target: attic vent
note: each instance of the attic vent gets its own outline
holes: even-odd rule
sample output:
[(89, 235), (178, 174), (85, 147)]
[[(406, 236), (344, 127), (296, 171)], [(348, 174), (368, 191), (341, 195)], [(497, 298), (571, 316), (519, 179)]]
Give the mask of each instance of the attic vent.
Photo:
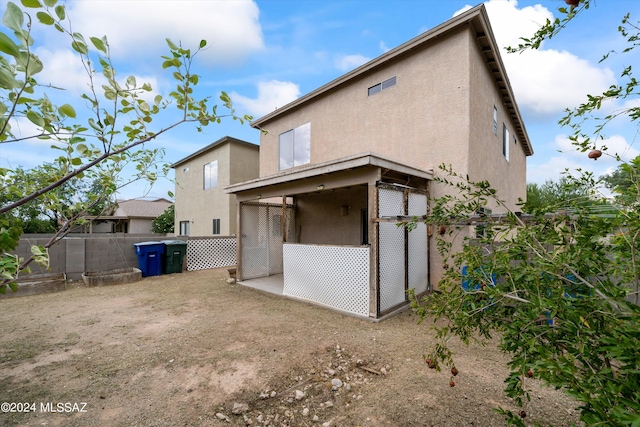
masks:
[(396, 85), (396, 76), (393, 77), (388, 79), (371, 87), (368, 88), (368, 96), (374, 95), (375, 94), (381, 91)]

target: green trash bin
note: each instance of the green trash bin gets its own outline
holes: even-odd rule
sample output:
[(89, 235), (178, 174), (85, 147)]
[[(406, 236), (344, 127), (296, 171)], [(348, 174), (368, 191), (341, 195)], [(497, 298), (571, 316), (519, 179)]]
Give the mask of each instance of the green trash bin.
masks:
[(186, 255), (187, 242), (180, 240), (164, 240), (162, 242), (165, 247), (163, 258), (162, 269), (162, 274), (180, 273), (182, 272), (184, 259)]

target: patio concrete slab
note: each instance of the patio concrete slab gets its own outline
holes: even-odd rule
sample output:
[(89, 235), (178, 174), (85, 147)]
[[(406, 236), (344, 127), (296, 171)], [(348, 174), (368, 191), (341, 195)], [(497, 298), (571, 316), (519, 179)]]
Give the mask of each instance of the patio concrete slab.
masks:
[(283, 295), (284, 281), (283, 273), (264, 277), (245, 280), (238, 282), (238, 284), (278, 295)]

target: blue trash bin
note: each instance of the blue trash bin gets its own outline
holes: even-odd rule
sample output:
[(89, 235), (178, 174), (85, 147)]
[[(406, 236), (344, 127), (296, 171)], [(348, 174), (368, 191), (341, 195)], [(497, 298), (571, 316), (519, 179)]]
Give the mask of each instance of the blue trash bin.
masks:
[(164, 252), (165, 245), (161, 242), (150, 241), (152, 242), (143, 242), (134, 244), (138, 258), (138, 265), (143, 277), (161, 275), (162, 273), (162, 256)]
[[(462, 286), (463, 290), (467, 292), (477, 290), (482, 290), (482, 284), (473, 282), (471, 280), (468, 276), (467, 269), (466, 265), (462, 267)], [(495, 286), (497, 282), (496, 281), (497, 278), (495, 273), (491, 273), (491, 282), (487, 284), (490, 286)], [(477, 269), (476, 271), (481, 273), (486, 276), (487, 274), (481, 269)]]

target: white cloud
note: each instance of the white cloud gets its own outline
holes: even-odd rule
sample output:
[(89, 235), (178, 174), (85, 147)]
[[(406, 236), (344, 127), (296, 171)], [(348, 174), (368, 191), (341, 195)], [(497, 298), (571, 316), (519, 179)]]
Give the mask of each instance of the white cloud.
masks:
[(614, 73), (608, 68), (600, 69), (586, 61), (566, 51), (544, 50), (542, 51), (531, 51), (518, 55), (511, 54), (503, 55), (505, 65), (519, 105), (530, 110), (535, 114), (542, 115), (548, 115), (560, 113), (566, 108), (576, 107), (581, 103), (585, 102), (587, 93), (602, 93), (611, 85), (615, 83)]
[[(14, 168), (20, 166), (22, 166), (28, 169), (46, 162), (51, 162), (63, 152), (49, 148), (56, 143), (54, 140), (43, 140), (35, 138), (32, 138), (14, 142), (7, 142), (0, 144), (0, 167)], [(24, 117), (19, 117), (11, 120), (11, 130), (16, 139), (27, 138), (40, 133), (40, 129), (30, 121)]]
[(117, 1), (68, 1), (67, 9), (75, 30), (87, 36), (107, 37), (114, 56), (143, 57), (154, 56), (161, 52), (167, 52), (166, 38), (182, 43), (184, 47), (195, 50), (203, 38), (208, 41), (208, 47), (198, 55), (208, 63), (235, 64), (243, 61), (251, 53), (264, 48), (262, 31), (259, 21), (259, 9), (255, 2), (250, 0), (220, 1), (196, 1), (190, 0), (170, 1), (137, 0)]
[(233, 92), (229, 95), (237, 109), (241, 112), (247, 112), (257, 118), (267, 114), (297, 99), (300, 95), (300, 90), (299, 85), (291, 82), (285, 82), (274, 80), (266, 82), (259, 82), (257, 86), (258, 91), (257, 98), (253, 99)]
[(75, 94), (81, 94), (87, 92), (89, 79), (80, 59), (79, 55), (70, 50), (58, 50), (54, 51), (43, 48), (39, 48), (35, 52), (44, 64), (44, 68), (42, 74), (37, 77), (40, 84), (50, 84), (58, 88), (62, 88)]
[(543, 163), (539, 164), (529, 163), (527, 169), (527, 182), (543, 183), (547, 180), (557, 180), (566, 169), (574, 173), (578, 169), (591, 172), (597, 177), (610, 173), (619, 165), (616, 154), (624, 161), (628, 161), (640, 155), (640, 151), (630, 145), (622, 135), (614, 135), (598, 142), (597, 148), (608, 147), (601, 158), (595, 161), (588, 158), (588, 152), (582, 152), (576, 149), (566, 135), (556, 135), (553, 145), (557, 153)]
[[(545, 116), (561, 113), (565, 108), (575, 106), (584, 101), (586, 93), (600, 93), (616, 82), (613, 72), (607, 68), (600, 68), (566, 51), (544, 49), (544, 43), (539, 50), (530, 50), (520, 54), (509, 54), (501, 49), (501, 56), (506, 68), (520, 108), (528, 111), (534, 115)], [(530, 37), (548, 19), (553, 19), (553, 13), (540, 4), (519, 9), (517, 0), (491, 0), (485, 3), (497, 44), (502, 48), (506, 46), (517, 46), (521, 37)], [(455, 13), (458, 15), (471, 7), (466, 6)]]
[[(40, 47), (36, 52), (45, 66), (40, 83), (50, 85), (65, 90), (46, 89), (48, 96), (56, 97), (60, 95), (64, 96), (70, 94), (77, 97), (83, 94), (89, 94), (91, 81), (82, 63), (79, 55), (70, 50), (63, 50), (51, 51)], [(138, 86), (149, 83), (154, 91), (150, 92), (143, 92), (140, 97), (148, 102), (153, 100), (155, 94), (168, 90), (169, 86), (167, 82), (159, 80), (157, 76), (151, 75), (134, 75)], [(107, 82), (99, 69), (93, 77), (93, 82), (97, 94), (101, 94), (104, 90), (100, 87)], [(117, 74), (117, 80), (124, 88), (128, 74)], [(99, 65), (93, 63), (94, 67)]]
[(388, 47), (385, 42), (381, 40), (379, 43), (380, 50), (384, 53), (388, 52), (388, 51), (392, 49)]
[(353, 55), (341, 55), (336, 59), (334, 64), (337, 69), (341, 71), (348, 71), (353, 69), (371, 60), (367, 57), (359, 54), (355, 54)]

